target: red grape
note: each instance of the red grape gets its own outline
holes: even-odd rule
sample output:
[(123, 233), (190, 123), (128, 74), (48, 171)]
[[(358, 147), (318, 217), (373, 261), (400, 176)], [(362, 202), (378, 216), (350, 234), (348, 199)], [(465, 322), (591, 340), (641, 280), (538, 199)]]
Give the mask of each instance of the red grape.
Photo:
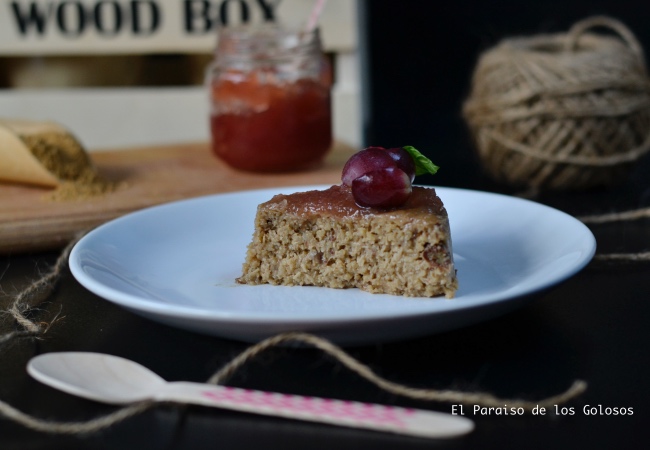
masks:
[(396, 148), (391, 148), (385, 150), (392, 158), (395, 162), (396, 166), (402, 170), (410, 177), (410, 180), (412, 183), (415, 177), (416, 167), (413, 158), (407, 151), (400, 147)]
[(391, 156), (383, 147), (369, 147), (351, 156), (345, 165), (342, 172), (342, 183), (348, 186), (352, 186), (352, 182), (357, 178), (369, 172), (382, 169), (389, 167), (398, 167), (395, 161)]
[(402, 170), (396, 167), (386, 167), (381, 169), (368, 172), (352, 181), (352, 194), (357, 204), (363, 207), (379, 207), (383, 208), (398, 207), (405, 203), (412, 191), (411, 182), (409, 176)]

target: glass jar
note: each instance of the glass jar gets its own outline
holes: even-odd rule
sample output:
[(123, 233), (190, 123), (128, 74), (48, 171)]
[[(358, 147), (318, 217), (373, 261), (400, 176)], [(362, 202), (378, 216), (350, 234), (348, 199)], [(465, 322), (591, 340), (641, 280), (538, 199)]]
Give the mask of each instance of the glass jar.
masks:
[(258, 25), (220, 29), (214, 62), (208, 70), (206, 80), (209, 87), (211, 106), (211, 131), (213, 152), (230, 166), (247, 171), (266, 172), (292, 171), (311, 168), (321, 163), (332, 144), (331, 119), (331, 69), (322, 51), (318, 29), (311, 32), (290, 30), (274, 25)]

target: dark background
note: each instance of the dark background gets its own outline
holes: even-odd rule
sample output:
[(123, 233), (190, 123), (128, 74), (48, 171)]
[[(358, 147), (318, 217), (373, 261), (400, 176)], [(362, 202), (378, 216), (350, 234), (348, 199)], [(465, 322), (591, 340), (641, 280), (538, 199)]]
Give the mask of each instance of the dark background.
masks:
[(481, 171), (473, 151), (469, 133), (461, 116), (462, 103), (469, 95), (471, 77), (480, 53), (507, 37), (545, 33), (565, 33), (575, 22), (593, 15), (607, 15), (623, 22), (636, 36), (646, 50), (650, 48), (650, 2), (626, 0), (616, 1), (555, 0), (547, 1), (490, 1), (468, 0), (453, 1), (381, 0), (361, 0), (363, 80), (365, 112), (364, 143), (368, 145), (393, 146), (414, 145), (442, 168), (435, 176), (418, 178), (419, 183), (447, 186), (485, 187)]

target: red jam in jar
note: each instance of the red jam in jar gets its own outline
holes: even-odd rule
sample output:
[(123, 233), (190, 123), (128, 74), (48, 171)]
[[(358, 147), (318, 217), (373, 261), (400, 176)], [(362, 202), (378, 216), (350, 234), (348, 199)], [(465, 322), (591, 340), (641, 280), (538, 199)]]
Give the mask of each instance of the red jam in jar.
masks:
[(331, 101), (330, 97), (331, 79), (330, 69), (322, 52), (318, 32), (289, 31), (276, 26), (269, 26), (226, 28), (221, 30), (214, 64), (210, 67), (207, 78), (210, 90), (212, 147), (215, 154), (229, 165), (238, 169), (260, 172), (282, 172), (312, 168), (322, 162), (332, 143), (331, 122)]

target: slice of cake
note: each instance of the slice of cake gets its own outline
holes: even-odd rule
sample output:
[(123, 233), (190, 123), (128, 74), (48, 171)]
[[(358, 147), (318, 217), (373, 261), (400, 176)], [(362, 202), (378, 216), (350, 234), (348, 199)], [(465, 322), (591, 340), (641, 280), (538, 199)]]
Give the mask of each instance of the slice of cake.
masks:
[(358, 206), (349, 187), (343, 184), (321, 191), (317, 190), (277, 196), (258, 206), (253, 239), (248, 248), (242, 276), (236, 281), (246, 284), (307, 285), (334, 288), (358, 288), (368, 292), (420, 297), (444, 296), (452, 299), (458, 286), (454, 265), (448, 217), (442, 202), (433, 188), (414, 187), (403, 206), (391, 208), (370, 208)]

